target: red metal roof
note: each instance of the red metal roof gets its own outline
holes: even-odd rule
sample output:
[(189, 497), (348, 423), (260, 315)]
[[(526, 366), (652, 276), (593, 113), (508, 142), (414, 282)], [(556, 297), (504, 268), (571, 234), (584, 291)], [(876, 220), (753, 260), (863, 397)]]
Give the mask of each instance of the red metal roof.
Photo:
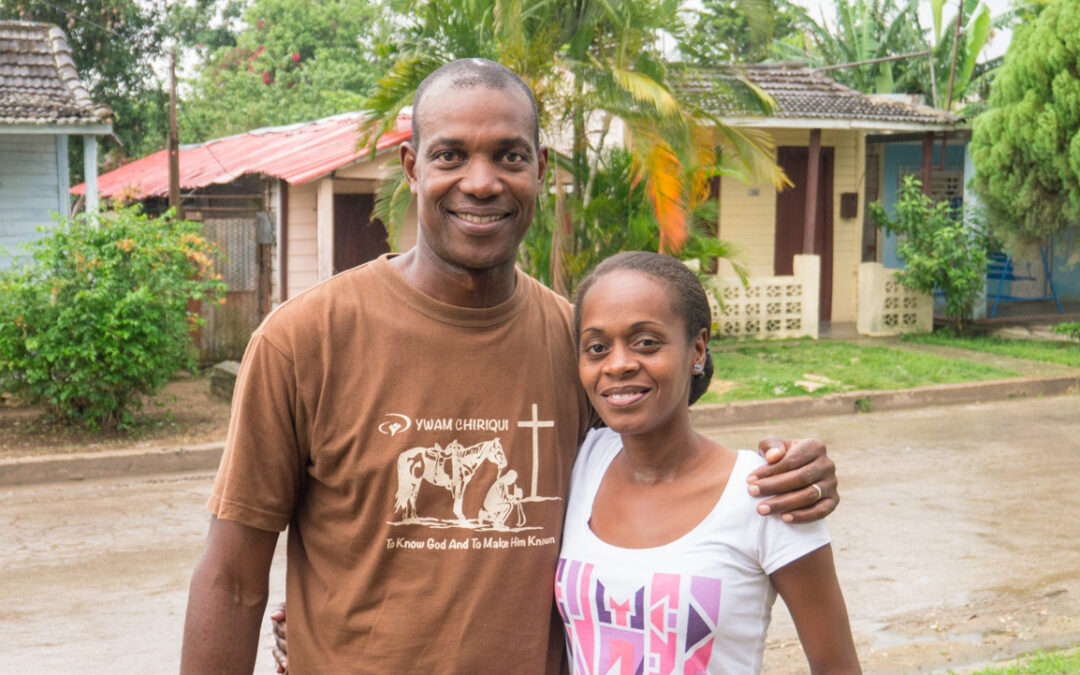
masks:
[[(291, 184), (304, 183), (361, 159), (370, 150), (359, 148), (357, 128), (363, 116), (352, 113), (294, 125), (261, 129), (192, 146), (181, 146), (179, 160), (181, 190), (231, 182), (244, 174), (264, 174), (282, 179)], [(168, 159), (166, 150), (162, 150), (99, 176), (98, 187), (100, 196), (109, 197), (121, 194), (130, 199), (140, 199), (150, 196), (168, 195)], [(398, 117), (396, 128), (382, 135), (376, 145), (377, 152), (396, 145), (411, 138), (410, 116)], [(85, 183), (71, 188), (73, 194), (84, 194)]]

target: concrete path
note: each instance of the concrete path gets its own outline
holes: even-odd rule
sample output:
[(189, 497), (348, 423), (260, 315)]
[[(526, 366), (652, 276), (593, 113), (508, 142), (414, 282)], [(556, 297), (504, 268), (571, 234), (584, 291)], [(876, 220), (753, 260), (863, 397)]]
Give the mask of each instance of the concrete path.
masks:
[[(1009, 657), (1040, 647), (1058, 647), (1080, 642), (1080, 480), (1080, 396), (1064, 396), (927, 409), (811, 418), (751, 426), (702, 428), (710, 435), (735, 447), (751, 447), (767, 431), (789, 437), (816, 436), (825, 440), (839, 467), (843, 504), (829, 520), (839, 571), (866, 673), (928, 673)], [(47, 674), (145, 673), (176, 672), (187, 585), (206, 532), (208, 517), (202, 508), (213, 478), (208, 472), (121, 480), (63, 483), (0, 489), (0, 596), (6, 601), (0, 624), (6, 645), (0, 651), (0, 672)], [(778, 601), (768, 647), (766, 674), (802, 673), (807, 670), (785, 610)], [(284, 597), (282, 544), (272, 572), (272, 598)], [(272, 674), (265, 630), (257, 673)]]

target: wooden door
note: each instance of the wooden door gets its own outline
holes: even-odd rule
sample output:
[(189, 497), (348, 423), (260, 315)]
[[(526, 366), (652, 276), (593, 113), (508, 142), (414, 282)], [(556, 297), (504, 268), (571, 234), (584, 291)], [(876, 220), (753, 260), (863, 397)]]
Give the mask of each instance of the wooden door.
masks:
[(825, 322), (831, 319), (831, 308), (833, 256), (833, 147), (822, 147), (820, 155), (816, 234), (813, 251), (803, 251), (805, 218), (808, 148), (804, 146), (784, 146), (778, 148), (778, 163), (795, 185), (777, 194), (775, 226), (774, 275), (789, 275), (793, 273), (793, 255), (801, 253), (814, 253), (821, 257), (820, 309), (819, 318)]
[(381, 222), (372, 218), (374, 194), (334, 194), (334, 240), (333, 273), (335, 274), (369, 261), (390, 250), (387, 232)]

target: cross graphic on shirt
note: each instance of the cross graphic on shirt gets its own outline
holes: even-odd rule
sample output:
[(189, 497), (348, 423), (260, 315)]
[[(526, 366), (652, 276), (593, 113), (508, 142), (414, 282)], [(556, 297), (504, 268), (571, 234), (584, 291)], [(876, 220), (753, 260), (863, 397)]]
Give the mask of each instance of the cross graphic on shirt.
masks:
[(538, 418), (538, 404), (532, 403), (532, 416), (531, 420), (517, 421), (517, 427), (532, 428), (532, 446), (533, 452), (532, 471), (531, 492), (530, 497), (535, 498), (537, 495), (537, 483), (538, 473), (539, 451), (538, 432), (539, 428), (547, 428), (554, 427), (554, 421), (540, 421)]

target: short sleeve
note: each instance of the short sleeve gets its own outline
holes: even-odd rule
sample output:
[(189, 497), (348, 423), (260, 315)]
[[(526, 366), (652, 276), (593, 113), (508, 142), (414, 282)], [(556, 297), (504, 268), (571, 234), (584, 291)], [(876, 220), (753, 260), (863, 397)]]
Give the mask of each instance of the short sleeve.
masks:
[(231, 418), (226, 446), (207, 508), (219, 518), (270, 531), (283, 531), (290, 521), (300, 493), (305, 462), (300, 450), (295, 425), (296, 379), (292, 360), (268, 340), (260, 330), (252, 338), (245, 353), (234, 391)]
[(831, 539), (825, 522), (821, 520), (808, 523), (786, 523), (778, 516), (756, 516), (762, 520), (760, 548), (760, 563), (765, 573), (770, 575), (786, 565), (830, 543)]

